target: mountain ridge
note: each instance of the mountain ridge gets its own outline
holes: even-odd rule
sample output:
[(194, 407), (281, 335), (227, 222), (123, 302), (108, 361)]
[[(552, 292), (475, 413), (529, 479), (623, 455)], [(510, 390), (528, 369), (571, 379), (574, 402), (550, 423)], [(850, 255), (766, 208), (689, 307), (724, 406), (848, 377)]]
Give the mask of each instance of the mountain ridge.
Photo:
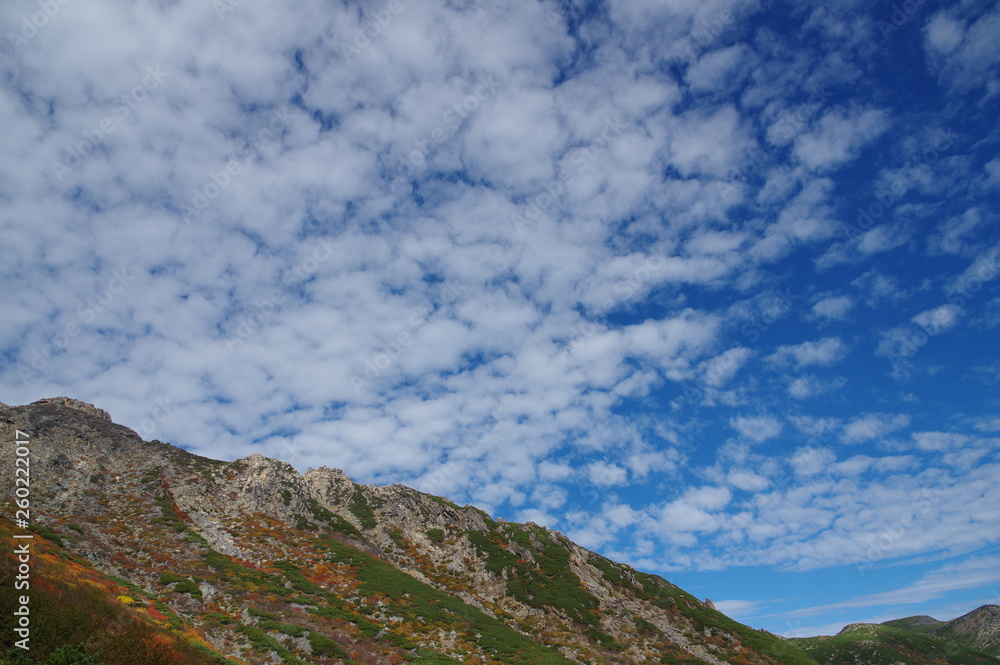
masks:
[[(657, 662), (666, 664), (813, 665), (825, 661), (809, 652), (817, 645), (782, 638), (738, 623), (663, 578), (630, 568), (577, 545), (559, 532), (536, 525), (495, 520), (483, 511), (401, 485), (359, 485), (339, 469), (322, 467), (301, 473), (285, 462), (256, 454), (229, 462), (209, 459), (158, 441), (146, 441), (93, 405), (69, 398), (53, 398), (18, 407), (0, 405), (4, 487), (13, 486), (10, 440), (16, 427), (31, 436), (34, 532), (56, 544), (58, 556), (91, 567), (112, 598), (127, 597), (136, 602), (135, 616), (167, 632), (156, 639), (186, 640), (220, 662), (415, 665), (461, 662), (488, 665)], [(969, 662), (997, 665), (1000, 659)]]
[[(473, 663), (560, 662), (624, 663), (651, 660), (666, 663), (814, 664), (812, 660), (780, 638), (737, 623), (662, 578), (637, 571), (582, 548), (558, 532), (535, 525), (496, 521), (483, 511), (399, 485), (359, 485), (340, 470), (323, 467), (301, 474), (287, 463), (255, 454), (229, 463), (202, 457), (158, 441), (145, 441), (94, 406), (68, 398), (52, 398), (21, 407), (0, 406), (1, 427), (21, 429), (31, 435), (33, 496), (37, 525), (107, 575), (122, 578), (174, 612), (220, 654), (250, 662), (433, 662), (440, 657)], [(338, 648), (325, 651), (308, 641), (334, 640)], [(3, 464), (3, 481), (12, 486), (11, 464)]]

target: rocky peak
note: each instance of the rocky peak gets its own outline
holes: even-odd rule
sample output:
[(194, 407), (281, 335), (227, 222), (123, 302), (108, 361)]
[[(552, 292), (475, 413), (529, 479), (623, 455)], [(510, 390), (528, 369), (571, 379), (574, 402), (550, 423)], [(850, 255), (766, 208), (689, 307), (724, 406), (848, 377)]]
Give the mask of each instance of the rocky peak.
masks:
[(304, 482), (310, 493), (325, 506), (332, 506), (337, 505), (348, 499), (355, 491), (356, 485), (341, 469), (331, 469), (327, 467), (316, 469), (310, 468), (304, 475)]
[(52, 398), (44, 398), (33, 403), (33, 405), (39, 405), (50, 404), (59, 405), (79, 411), (108, 421), (112, 421), (111, 416), (105, 411), (89, 403), (67, 397), (56, 397)]

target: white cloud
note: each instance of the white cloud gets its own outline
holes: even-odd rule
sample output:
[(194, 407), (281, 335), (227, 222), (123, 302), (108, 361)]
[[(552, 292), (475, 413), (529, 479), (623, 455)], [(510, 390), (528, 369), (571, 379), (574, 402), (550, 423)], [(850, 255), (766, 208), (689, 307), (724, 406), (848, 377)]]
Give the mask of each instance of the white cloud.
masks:
[(930, 335), (936, 335), (946, 331), (953, 327), (957, 321), (961, 313), (961, 309), (955, 305), (947, 304), (919, 313), (912, 318), (913, 322), (922, 328)]
[(750, 52), (744, 45), (736, 45), (706, 53), (688, 68), (686, 77), (693, 90), (708, 91), (719, 88), (727, 90), (740, 82), (742, 76), (740, 72), (746, 69), (750, 64)]
[(910, 421), (910, 416), (906, 414), (891, 414), (873, 413), (857, 418), (844, 425), (840, 438), (844, 443), (853, 444), (875, 440), (909, 425)]
[(836, 455), (828, 449), (822, 448), (804, 447), (796, 450), (790, 459), (790, 462), (796, 474), (800, 476), (813, 476), (827, 470), (830, 465), (836, 460)]
[(819, 301), (813, 306), (812, 311), (816, 316), (831, 320), (843, 320), (854, 305), (853, 300), (847, 296), (838, 296), (836, 297), (828, 297)]
[(688, 113), (680, 117), (671, 143), (670, 162), (685, 176), (703, 174), (722, 178), (735, 168), (744, 151), (752, 145), (746, 131), (741, 125), (740, 116), (732, 106), (724, 106), (710, 113)]
[(751, 350), (745, 347), (737, 347), (726, 351), (715, 357), (700, 363), (703, 374), (703, 380), (705, 384), (714, 387), (720, 387), (728, 383), (745, 364), (752, 354)]
[(781, 615), (782, 618), (810, 616), (832, 610), (851, 609), (884, 605), (907, 605), (920, 603), (942, 597), (949, 591), (989, 586), (1000, 581), (1000, 557), (990, 555), (974, 556), (964, 561), (951, 563), (926, 573), (910, 585), (887, 591), (859, 596), (845, 601), (801, 609)]
[(758, 443), (778, 436), (782, 430), (782, 423), (775, 418), (768, 416), (740, 416), (730, 420), (730, 426), (737, 431), (741, 436)]
[(797, 368), (812, 366), (829, 366), (838, 362), (844, 358), (848, 351), (847, 347), (839, 337), (827, 337), (814, 342), (809, 341), (796, 345), (785, 345), (778, 347), (775, 353), (767, 358), (770, 362), (781, 365), (786, 365), (793, 362)]
[(739, 489), (750, 491), (759, 491), (767, 488), (770, 484), (770, 480), (748, 469), (733, 469), (728, 473), (727, 480), (728, 482)]
[(712, 601), (717, 610), (730, 617), (739, 620), (755, 615), (762, 604), (758, 601), (736, 600)]
[(981, 431), (992, 432), (996, 432), (1000, 431), (1000, 416), (994, 416), (981, 419), (976, 423), (976, 428)]
[(814, 124), (812, 131), (799, 137), (795, 142), (794, 153), (803, 164), (811, 169), (824, 170), (841, 166), (856, 158), (861, 148), (878, 138), (889, 128), (889, 114), (883, 110), (854, 108), (830, 110)]
[(988, 84), (988, 94), (996, 94), (996, 87), (988, 83), (997, 66), (994, 46), (1000, 38), (1000, 27), (997, 20), (1000, 16), (1000, 11), (995, 8), (989, 9), (984, 10), (972, 20), (959, 19), (954, 9), (941, 9), (931, 17), (924, 30), (925, 49), (931, 70), (947, 85), (960, 89), (974, 88)]
[(937, 432), (932, 431), (928, 432), (913, 432), (912, 437), (917, 447), (922, 450), (935, 451), (943, 451), (958, 448), (970, 442), (972, 437), (957, 433)]
[(600, 487), (605, 487), (623, 485), (628, 483), (628, 475), (627, 470), (615, 464), (611, 464), (602, 462), (594, 462), (587, 466), (587, 473), (591, 483)]
[[(810, 9), (793, 36), (767, 13), (758, 33), (745, 18), (763, 7), (740, 0), (610, 1), (605, 12), (581, 13), (574, 3), (487, 3), (469, 12), (458, 3), (410, 4), (355, 54), (342, 50), (378, 6), (239, 5), (221, 22), (210, 5), (189, 0), (133, 5), (98, 0), (66, 4), (27, 44), (10, 47), (0, 62), (2, 253), (2, 399), (16, 403), (67, 392), (107, 409), (122, 423), (213, 457), (233, 458), (260, 451), (305, 466), (341, 466), (361, 482), (401, 482), (518, 518), (559, 525), (585, 545), (614, 548), (645, 566), (685, 570), (759, 564), (799, 568), (849, 564), (906, 511), (919, 513), (919, 526), (872, 560), (933, 552), (943, 543), (965, 552), (996, 539), (995, 439), (962, 439), (930, 409), (920, 413), (920, 433), (904, 432), (925, 404), (959, 399), (913, 384), (904, 395), (883, 387), (880, 367), (838, 361), (875, 339), (880, 354), (909, 350), (917, 332), (955, 330), (967, 317), (969, 344), (958, 350), (945, 339), (919, 349), (927, 368), (994, 381), (987, 326), (997, 263), (989, 189), (997, 182), (996, 135), (982, 111), (997, 93), (993, 8), (970, 6), (928, 11), (924, 46), (930, 70), (945, 83), (917, 110), (884, 71), (856, 69), (876, 48), (871, 9), (854, 3)], [(846, 241), (841, 233), (886, 187), (895, 194), (891, 215)], [(962, 402), (963, 419), (989, 431), (996, 409)], [(878, 444), (843, 460), (829, 448), (837, 439)], [(0, 3), (0, 23), (19, 29), (24, 6)], [(67, 162), (69, 144), (89, 153), (67, 172), (54, 173), (53, 161)], [(907, 321), (900, 308), (919, 296), (932, 308)], [(626, 505), (607, 495), (611, 489), (648, 502)], [(951, 148), (932, 139), (944, 127), (954, 127)], [(115, 130), (81, 144), (109, 117)], [(172, 405), (167, 418), (151, 419), (157, 401)], [(167, 75), (142, 87), (149, 66)], [(136, 91), (125, 118), (115, 107)], [(180, 208), (204, 207), (186, 224)], [(927, 514), (911, 497), (927, 490)], [(947, 301), (925, 300), (942, 284)]]
[(810, 375), (805, 375), (797, 377), (791, 381), (788, 387), (788, 394), (795, 399), (807, 399), (812, 397), (839, 389), (846, 383), (846, 379), (840, 377), (832, 379), (822, 379), (818, 377)]

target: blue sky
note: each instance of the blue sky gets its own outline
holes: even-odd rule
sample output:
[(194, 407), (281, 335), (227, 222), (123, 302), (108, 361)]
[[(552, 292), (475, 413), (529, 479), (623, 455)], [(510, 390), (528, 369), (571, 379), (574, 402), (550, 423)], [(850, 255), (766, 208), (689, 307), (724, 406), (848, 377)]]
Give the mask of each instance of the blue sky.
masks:
[(299, 467), (339, 466), (360, 482), (398, 482), (563, 532), (585, 546), (668, 578), (748, 624), (791, 636), (833, 632), (846, 623), (921, 614), (950, 618), (1000, 598), (1000, 357), (1000, 257), (998, 132), (1000, 5), (990, 2), (832, 2), (814, 6), (744, 0), (410, 2), (99, 1), (4, 2), (0, 98), (0, 270), (3, 274), (0, 399), (14, 405), (63, 394), (95, 403), (144, 435), (225, 460), (261, 452)]

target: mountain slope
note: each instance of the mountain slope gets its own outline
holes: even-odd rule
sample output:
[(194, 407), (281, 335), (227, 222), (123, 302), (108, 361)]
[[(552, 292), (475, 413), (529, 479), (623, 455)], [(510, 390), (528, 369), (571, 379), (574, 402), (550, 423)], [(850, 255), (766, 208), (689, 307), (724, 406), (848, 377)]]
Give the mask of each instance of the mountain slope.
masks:
[(807, 638), (798, 638), (790, 640), (822, 665), (863, 664), (867, 665), (1000, 665), (1000, 659), (987, 653), (964, 645), (956, 641), (912, 630), (912, 625), (906, 630), (883, 624), (852, 624), (844, 628), (838, 635)]
[[(18, 593), (30, 594), (31, 631), (28, 644), (32, 660), (23, 659), (19, 648), (5, 654), (0, 649), (0, 665), (16, 665), (23, 662), (45, 662), (58, 648), (64, 646), (77, 651), (80, 644), (89, 645), (89, 653), (104, 665), (214, 665), (222, 662), (190, 625), (163, 605), (123, 579), (114, 579), (94, 569), (86, 560), (65, 551), (58, 543), (60, 539), (49, 531), (38, 529), (32, 541), (32, 557), (31, 588)], [(6, 593), (0, 593), (0, 633), (6, 637), (14, 634), (17, 600), (9, 590), (14, 589), (18, 561), (13, 552), (5, 551), (0, 561), (0, 586)], [(0, 540), (11, 543), (15, 530), (9, 520), (0, 517)]]
[(947, 639), (987, 652), (1000, 657), (1000, 605), (986, 605), (935, 628), (931, 634)]
[(104, 573), (122, 578), (173, 612), (218, 653), (249, 663), (443, 663), (524, 664), (662, 662), (815, 665), (814, 661), (784, 639), (740, 625), (665, 580), (610, 561), (578, 546), (557, 532), (534, 525), (495, 521), (482, 511), (400, 486), (359, 486), (340, 471), (324, 468), (299, 474), (292, 466), (257, 455), (229, 463), (199, 457), (160, 442), (145, 442), (91, 405), (58, 397), (22, 407), (0, 407), (0, 434), (4, 443), (0, 477), (4, 488), (13, 488), (13, 428), (31, 435), (33, 521), (61, 537), (67, 555), (83, 557)]
[(945, 622), (937, 620), (931, 617), (925, 615), (921, 615), (883, 622), (881, 625), (910, 632), (919, 633), (930, 633), (936, 628), (942, 626)]

